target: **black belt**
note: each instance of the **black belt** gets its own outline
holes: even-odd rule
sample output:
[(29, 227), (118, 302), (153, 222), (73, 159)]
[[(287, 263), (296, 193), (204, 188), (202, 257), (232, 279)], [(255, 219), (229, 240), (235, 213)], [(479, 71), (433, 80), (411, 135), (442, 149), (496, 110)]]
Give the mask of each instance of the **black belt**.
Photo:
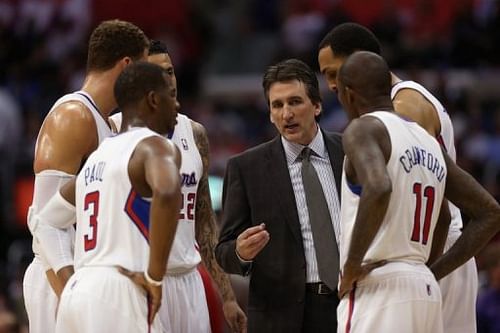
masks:
[(308, 292), (320, 295), (328, 295), (334, 292), (334, 291), (330, 289), (327, 285), (322, 282), (317, 282), (315, 283), (306, 283), (306, 292)]

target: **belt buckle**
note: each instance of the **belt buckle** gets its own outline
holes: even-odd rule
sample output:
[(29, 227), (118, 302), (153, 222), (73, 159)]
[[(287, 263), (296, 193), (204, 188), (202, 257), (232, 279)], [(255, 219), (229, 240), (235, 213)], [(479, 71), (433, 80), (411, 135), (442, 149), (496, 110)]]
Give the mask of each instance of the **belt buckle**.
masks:
[(327, 295), (331, 293), (332, 291), (330, 289), (327, 285), (323, 283), (319, 283), (318, 287), (317, 294), (322, 295)]

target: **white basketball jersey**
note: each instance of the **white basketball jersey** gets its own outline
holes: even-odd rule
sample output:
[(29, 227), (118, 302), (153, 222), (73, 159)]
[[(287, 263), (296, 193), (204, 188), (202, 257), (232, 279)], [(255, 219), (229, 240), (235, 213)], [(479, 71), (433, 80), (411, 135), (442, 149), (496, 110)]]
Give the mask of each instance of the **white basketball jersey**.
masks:
[[(70, 93), (63, 96), (56, 101), (52, 107), (49, 112), (53, 110), (57, 107), (64, 103), (72, 101), (78, 101), (82, 103), (89, 109), (91, 113), (94, 118), (97, 130), (98, 140), (98, 145), (106, 138), (113, 135), (112, 131), (103, 117), (100, 113), (95, 103), (89, 94), (83, 91), (75, 91), (77, 92)], [(48, 202), (47, 198), (37, 198), (37, 182), (35, 178), (35, 188), (32, 206), (37, 206), (38, 211), (44, 207), (39, 203), (43, 200), (45, 203)], [(34, 254), (38, 256), (39, 250), (39, 246), (38, 242), (34, 241), (32, 246)], [(44, 192), (43, 195), (53, 195), (55, 192), (51, 194)], [(63, 184), (61, 182), (61, 187)], [(58, 190), (57, 188), (53, 190)]]
[[(453, 126), (449, 115), (441, 103), (424, 87), (418, 83), (413, 81), (400, 81), (393, 86), (391, 92), (391, 97), (393, 100), (398, 92), (403, 89), (412, 89), (417, 91), (423, 95), (434, 107), (439, 117), (441, 130), (437, 139), (444, 148), (453, 161), (456, 161), (456, 152)], [(450, 230), (461, 230), (463, 226), (462, 218), (459, 209), (453, 203), (449, 202), (449, 205), (451, 216)]]
[(203, 173), (203, 164), (194, 137), (191, 121), (186, 115), (178, 114), (177, 121), (171, 140), (176, 144), (180, 151), (182, 156), (182, 162), (180, 170), (181, 178), (182, 204), (176, 233), (167, 264), (167, 274), (172, 274), (181, 273), (190, 270), (198, 265), (201, 261), (201, 257), (197, 249), (197, 245), (195, 235), (195, 213), (197, 191), (200, 179)]
[[(181, 186), (182, 200), (179, 220), (173, 244), (169, 256), (167, 267), (167, 274), (176, 274), (186, 272), (197, 266), (201, 261), (201, 257), (197, 249), (197, 245), (195, 235), (195, 213), (197, 192), (199, 181), (203, 173), (203, 164), (194, 138), (191, 121), (187, 116), (179, 113), (177, 116), (177, 123), (170, 139), (176, 144), (180, 151), (182, 156), (182, 161), (180, 170), (181, 178)], [(122, 120), (122, 113), (117, 113), (110, 117), (119, 131)]]
[(133, 189), (129, 178), (128, 167), (130, 158), (138, 143), (144, 139), (158, 134), (146, 128), (136, 128), (104, 140), (96, 151), (91, 154), (77, 177), (76, 186), (76, 209), (77, 221), (75, 247), (75, 270), (84, 266), (111, 266), (120, 265), (130, 270), (141, 271), (147, 267), (149, 255), (149, 221), (150, 199), (141, 197)]
[[(391, 141), (391, 155), (387, 164), (387, 171), (392, 183), (392, 191), (388, 207), (382, 224), (364, 258), (363, 263), (375, 262), (381, 260), (423, 263), (427, 261), (432, 243), (434, 229), (438, 218), (440, 207), (444, 194), (447, 170), (439, 143), (415, 122), (407, 121), (395, 114), (390, 112), (379, 111), (364, 115), (363, 117), (376, 117), (385, 125)], [(342, 223), (340, 255), (342, 268), (345, 263), (351, 241), (352, 230), (358, 210), (360, 194), (363, 189), (358, 186), (351, 186), (346, 178), (344, 165), (342, 181), (341, 219)]]

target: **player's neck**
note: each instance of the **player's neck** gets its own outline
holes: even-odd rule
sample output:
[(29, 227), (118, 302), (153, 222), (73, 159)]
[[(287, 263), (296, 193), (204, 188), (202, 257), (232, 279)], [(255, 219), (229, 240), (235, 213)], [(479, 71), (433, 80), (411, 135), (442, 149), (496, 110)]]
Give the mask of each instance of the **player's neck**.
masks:
[(116, 79), (116, 75), (109, 71), (104, 72), (96, 73), (89, 73), (86, 78), (84, 83), (81, 89), (82, 90), (88, 93), (96, 104), (100, 113), (106, 118), (109, 116), (112, 111), (116, 108), (116, 104), (113, 89), (114, 83)]

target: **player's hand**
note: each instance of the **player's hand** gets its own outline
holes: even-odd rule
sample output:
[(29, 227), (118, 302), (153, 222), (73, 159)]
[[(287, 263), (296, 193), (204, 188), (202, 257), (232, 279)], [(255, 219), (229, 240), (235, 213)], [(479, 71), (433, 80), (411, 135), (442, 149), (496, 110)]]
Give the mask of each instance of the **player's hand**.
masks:
[(247, 333), (247, 318), (245, 314), (234, 299), (230, 301), (223, 302), (223, 309), (224, 315), (226, 320), (229, 325), (232, 332), (241, 333)]
[(118, 265), (119, 272), (131, 279), (134, 283), (141, 287), (146, 291), (147, 295), (148, 305), (149, 309), (148, 314), (148, 324), (151, 325), (152, 324), (156, 314), (160, 308), (162, 296), (162, 286), (154, 286), (147, 282), (144, 276), (144, 272), (133, 272), (126, 269)]
[(355, 285), (357, 281), (361, 280), (373, 270), (381, 266), (385, 265), (388, 261), (384, 260), (360, 266), (358, 265), (349, 265), (347, 262), (343, 269), (338, 293), (339, 299), (341, 299), (347, 294), (351, 292)]
[(236, 251), (241, 259), (250, 261), (254, 259), (257, 254), (261, 251), (268, 242), (270, 238), (269, 233), (265, 229), (265, 225), (266, 224), (262, 223), (257, 226), (251, 227), (242, 232), (237, 238), (236, 243)]

